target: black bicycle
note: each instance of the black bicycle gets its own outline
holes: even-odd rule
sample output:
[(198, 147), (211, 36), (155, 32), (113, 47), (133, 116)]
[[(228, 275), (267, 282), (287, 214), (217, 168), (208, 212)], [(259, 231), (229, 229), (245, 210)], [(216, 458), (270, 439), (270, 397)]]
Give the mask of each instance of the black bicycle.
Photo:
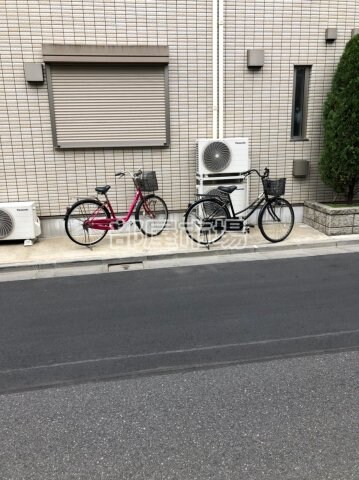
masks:
[(261, 179), (264, 191), (256, 199), (256, 200), (243, 210), (235, 212), (229, 195), (238, 187), (234, 186), (219, 186), (217, 194), (199, 195), (201, 198), (190, 205), (185, 214), (185, 229), (190, 238), (197, 243), (207, 245), (214, 243), (221, 239), (227, 231), (249, 231), (250, 226), (247, 222), (248, 218), (262, 205), (258, 218), (258, 226), (264, 238), (273, 243), (280, 242), (286, 239), (292, 231), (294, 223), (294, 211), (290, 203), (284, 198), (286, 178), (275, 180), (269, 179), (269, 169), (265, 167), (263, 176), (254, 168), (240, 174), (244, 179), (255, 172)]

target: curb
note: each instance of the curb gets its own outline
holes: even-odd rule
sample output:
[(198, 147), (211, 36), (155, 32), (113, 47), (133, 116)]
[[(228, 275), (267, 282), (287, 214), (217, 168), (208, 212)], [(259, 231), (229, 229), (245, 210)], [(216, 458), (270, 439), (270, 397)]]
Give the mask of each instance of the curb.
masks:
[(249, 247), (235, 248), (224, 250), (213, 248), (209, 250), (204, 249), (199, 251), (188, 251), (163, 254), (150, 254), (126, 257), (102, 257), (90, 259), (82, 259), (58, 261), (30, 262), (13, 263), (0, 265), (0, 274), (19, 272), (44, 272), (48, 270), (64, 270), (72, 268), (85, 269), (93, 268), (95, 273), (107, 273), (111, 267), (119, 267), (123, 266), (125, 270), (132, 265), (148, 262), (171, 260), (178, 260), (186, 258), (198, 258), (246, 254), (284, 251), (290, 251), (302, 249), (313, 249), (329, 247), (336, 248), (348, 245), (359, 245), (359, 239), (347, 239), (331, 239), (314, 242), (302, 243), (296, 243), (285, 245), (281, 244), (255, 245)]

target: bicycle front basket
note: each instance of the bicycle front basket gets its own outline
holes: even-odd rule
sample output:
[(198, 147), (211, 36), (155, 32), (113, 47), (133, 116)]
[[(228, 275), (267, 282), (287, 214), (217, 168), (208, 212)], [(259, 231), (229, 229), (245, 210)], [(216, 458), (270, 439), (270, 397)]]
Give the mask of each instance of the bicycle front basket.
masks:
[(279, 178), (281, 179), (274, 180), (268, 179), (264, 179), (263, 183), (264, 187), (264, 190), (267, 195), (276, 197), (279, 196), (284, 195), (285, 191), (286, 178)]
[(157, 180), (156, 173), (155, 171), (144, 171), (146, 172), (142, 172), (141, 176), (137, 178), (136, 182), (139, 187), (140, 187), (142, 191), (146, 191), (150, 192), (159, 190), (158, 189), (158, 184)]

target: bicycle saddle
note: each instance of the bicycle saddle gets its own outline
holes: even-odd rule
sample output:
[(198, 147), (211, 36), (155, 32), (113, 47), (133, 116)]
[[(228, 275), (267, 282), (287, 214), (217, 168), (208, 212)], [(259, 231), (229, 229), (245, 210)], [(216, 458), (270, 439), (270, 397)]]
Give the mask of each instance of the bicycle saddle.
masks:
[(96, 187), (95, 190), (97, 193), (102, 194), (106, 194), (111, 187), (110, 185), (105, 185), (107, 186), (100, 187)]
[(233, 191), (237, 189), (237, 186), (233, 185), (231, 186), (219, 186), (218, 189), (219, 190), (225, 193), (229, 194), (233, 192)]

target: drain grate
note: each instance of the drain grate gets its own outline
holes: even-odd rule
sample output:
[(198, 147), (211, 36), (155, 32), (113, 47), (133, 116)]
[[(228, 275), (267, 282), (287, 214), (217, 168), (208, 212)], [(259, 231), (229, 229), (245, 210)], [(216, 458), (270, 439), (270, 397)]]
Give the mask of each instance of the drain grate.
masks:
[(143, 262), (128, 262), (128, 263), (108, 264), (108, 271), (109, 273), (126, 271), (135, 270), (143, 270), (144, 268)]

